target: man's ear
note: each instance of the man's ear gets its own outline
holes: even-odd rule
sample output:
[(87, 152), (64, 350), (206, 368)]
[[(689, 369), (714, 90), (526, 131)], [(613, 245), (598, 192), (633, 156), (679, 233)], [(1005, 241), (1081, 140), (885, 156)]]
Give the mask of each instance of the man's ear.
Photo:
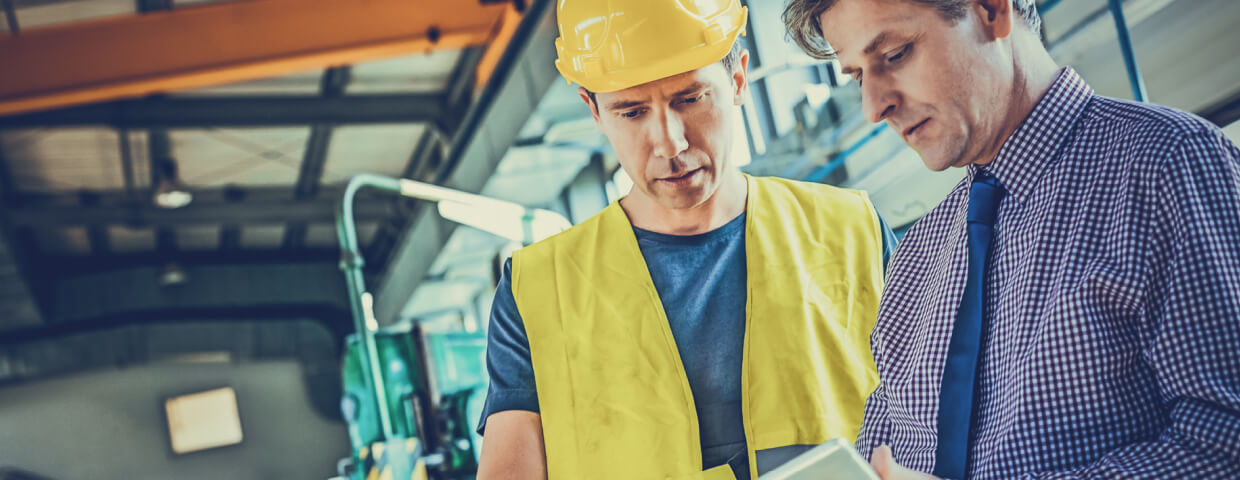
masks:
[(748, 74), (747, 69), (749, 57), (749, 52), (745, 49), (741, 49), (732, 73), (732, 77), (734, 84), (734, 105), (740, 105), (744, 104), (746, 96), (748, 93)]
[(586, 103), (597, 125), (600, 119), (598, 107), (595, 101), (584, 87), (578, 87), (578, 92), (579, 96), (584, 103)]
[(1006, 38), (1011, 35), (1013, 26), (1012, 11), (1012, 0), (976, 0), (975, 10), (981, 21), (982, 28), (989, 38), (994, 39)]

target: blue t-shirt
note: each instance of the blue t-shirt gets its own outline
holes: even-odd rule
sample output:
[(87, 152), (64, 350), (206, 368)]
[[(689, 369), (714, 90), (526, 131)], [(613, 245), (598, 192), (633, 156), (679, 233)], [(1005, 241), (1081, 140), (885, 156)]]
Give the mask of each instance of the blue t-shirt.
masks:
[[(745, 217), (744, 213), (720, 227), (704, 234), (683, 236), (662, 234), (634, 228), (638, 244), (662, 303), (693, 394), (698, 415), (704, 469), (729, 463), (740, 480), (749, 478), (741, 408), (740, 382), (745, 321), (746, 273), (744, 233)], [(528, 339), (510, 287), (511, 263), (507, 261), (494, 298), (488, 335), (487, 364), (491, 382), (478, 431), (484, 431), (486, 418), (495, 413), (508, 410), (539, 411)], [(759, 452), (759, 471), (765, 471), (802, 452), (803, 447)], [(895, 237), (883, 222), (883, 262), (885, 266), (895, 243)]]

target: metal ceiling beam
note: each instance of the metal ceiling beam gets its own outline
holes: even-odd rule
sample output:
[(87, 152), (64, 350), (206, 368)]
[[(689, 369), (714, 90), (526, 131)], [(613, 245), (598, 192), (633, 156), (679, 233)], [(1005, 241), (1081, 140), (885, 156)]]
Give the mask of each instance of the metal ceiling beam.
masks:
[[(287, 189), (275, 189), (278, 191), (249, 193), (244, 201), (227, 201), (219, 191), (196, 191), (194, 201), (185, 207), (171, 210), (148, 205), (133, 206), (127, 203), (124, 192), (100, 195), (99, 204), (91, 206), (83, 206), (77, 203), (77, 196), (23, 196), (18, 203), (8, 205), (5, 211), (15, 226), (48, 227), (122, 225), (134, 227), (170, 228), (195, 225), (276, 225), (294, 222), (331, 224), (334, 220), (334, 210), (338, 201), (337, 196), (325, 194), (317, 199), (300, 201), (293, 199)], [(390, 199), (368, 197), (359, 201), (355, 210), (360, 221), (384, 221), (396, 212)]]
[(185, 288), (160, 286), (158, 279), (162, 271), (159, 265), (129, 267), (111, 271), (69, 275), (56, 281), (54, 292), (56, 309), (51, 315), (55, 323), (69, 323), (104, 316), (159, 309), (253, 308), (268, 305), (328, 305), (347, 313), (348, 309), (344, 280), (333, 261), (299, 263), (183, 265), (186, 278)]
[[(172, 142), (167, 130), (163, 128), (154, 128), (147, 132), (147, 143), (149, 151), (147, 157), (149, 163), (148, 168), (151, 175), (150, 183), (152, 191), (147, 191), (148, 197), (154, 194), (154, 189), (159, 187), (161, 181), (170, 181), (175, 178), (161, 178), (160, 172), (164, 170), (163, 165), (156, 165), (161, 162), (166, 162), (175, 166), (176, 162), (172, 154)], [(175, 232), (171, 228), (165, 227), (156, 228), (156, 251), (164, 255), (169, 255), (175, 252), (177, 248)], [(136, 12), (143, 13), (172, 10), (174, 6), (172, 0), (136, 0)], [(88, 228), (88, 232), (95, 232), (105, 229), (103, 225), (93, 225)], [(92, 238), (92, 251), (95, 252), (94, 243)]]
[(1205, 110), (1199, 113), (1202, 117), (1223, 129), (1235, 122), (1240, 121), (1240, 91), (1217, 105)]
[[(435, 181), (443, 161), (443, 139), (452, 137), (459, 127), (460, 119), (456, 119), (450, 128), (426, 129), (402, 172), (401, 178), (408, 178), (428, 182)], [(487, 53), (501, 47), (471, 47), (462, 51), (453, 68), (445, 95), (445, 101), (454, 111), (463, 112), (468, 110), (476, 87), (479, 67)], [(391, 255), (401, 235), (407, 228), (422, 207), (414, 200), (405, 198), (397, 200), (399, 215), (382, 224), (369, 245), (365, 247), (364, 254), (372, 268), (378, 266), (380, 271)], [(514, 31), (506, 34), (502, 41), (509, 42)], [(494, 65), (490, 65), (491, 72), (494, 73)]]
[(590, 160), (562, 192), (561, 197), (566, 210), (565, 214), (573, 224), (580, 224), (608, 206), (609, 202), (606, 185), (610, 180), (607, 174), (604, 157), (602, 153), (595, 152), (590, 155)]
[(78, 126), (105, 126), (134, 129), (151, 128), (268, 127), (301, 126), (318, 123), (341, 125), (411, 123), (456, 121), (462, 114), (447, 107), (442, 96), (435, 94), (375, 94), (332, 97), (301, 95), (260, 96), (256, 95), (228, 96), (168, 97), (111, 102), (0, 118), (0, 128), (32, 128)]
[(505, 55), (509, 50), (525, 16), (524, 9), (525, 0), (514, 0), (511, 5), (505, 7), (500, 17), (496, 29), (488, 40), (484, 51), (476, 66), (474, 74), (475, 90), (481, 90), (494, 79), (495, 74), (505, 60)]
[(489, 43), (500, 29), (507, 4), (488, 4), (477, 1), (401, 0), (371, 0), (364, 2), (342, 2), (335, 0), (253, 0), (242, 2), (228, 2), (165, 12), (140, 14), (24, 31), (19, 35), (0, 36), (0, 66), (23, 74), (0, 76), (0, 115), (5, 115), (231, 83), (439, 49), (456, 49)]
[[(554, 22), (554, 1), (536, 0), (529, 5), (498, 62), (490, 79), (467, 114), (461, 128), (455, 135), (444, 166), (438, 173), (436, 183), (468, 192), (479, 192), (494, 173), (499, 162), (553, 81), (559, 78), (554, 67), (556, 26)], [(375, 310), (380, 324), (389, 324), (397, 320), (401, 311), (427, 273), (456, 226), (428, 209), (421, 209), (426, 213), (419, 215), (405, 232), (387, 266), (377, 290)]]
[(336, 263), (339, 259), (339, 249), (335, 247), (321, 247), (290, 251), (273, 248), (258, 248), (225, 252), (217, 250), (183, 250), (171, 255), (152, 250), (126, 253), (115, 253), (111, 255), (100, 257), (70, 254), (62, 255), (49, 255), (45, 257), (46, 261), (56, 262), (58, 266), (54, 276), (47, 282), (50, 286), (60, 279), (89, 274), (102, 273), (145, 266), (163, 267), (171, 260), (177, 261), (181, 266), (226, 265), (242, 266), (247, 265), (294, 264), (317, 263)]
[[(34, 255), (26, 254), (22, 246), (30, 242), (23, 242), (16, 227), (4, 212), (0, 212), (0, 328), (26, 327), (43, 324), (45, 316), (40, 303), (35, 299), (34, 277), (31, 264)], [(4, 157), (3, 149), (0, 149), (0, 203), (7, 205), (12, 201), (13, 187), (7, 161)]]
[[(234, 252), (239, 250), (241, 246), (241, 226), (235, 223), (226, 223), (221, 227), (218, 247), (219, 251), (228, 252)], [(223, 201), (235, 207), (239, 206), (240, 202), (244, 201), (249, 194), (247, 191), (236, 187), (227, 187), (221, 192), (223, 196)], [(279, 191), (284, 189), (280, 189), (272, 193), (274, 199), (278, 201), (287, 198), (287, 193)], [(201, 200), (201, 194), (198, 194)]]
[(156, 251), (164, 255), (170, 255), (175, 254), (178, 250), (178, 246), (176, 234), (171, 228), (161, 227), (156, 230)]
[[(87, 236), (91, 255), (102, 256), (111, 253), (111, 246), (110, 237), (106, 225), (93, 225), (87, 228)], [(82, 205), (96, 205), (98, 202), (98, 196), (93, 194), (84, 193), (80, 196)]]
[[(314, 198), (317, 193), (322, 179), (334, 126), (331, 124), (322, 123), (312, 125), (294, 189), (294, 197), (300, 200)], [(320, 95), (324, 97), (338, 97), (343, 95), (350, 79), (351, 68), (349, 66), (331, 68), (324, 72), (321, 82)], [(292, 223), (287, 228), (282, 242), (285, 248), (301, 248), (304, 244), (308, 226), (304, 223)]]
[(221, 228), (219, 244), (219, 250), (227, 252), (233, 252), (239, 250), (241, 246), (240, 244), (241, 236), (239, 225), (230, 223)]
[(7, 23), (8, 30), (10, 34), (16, 34), (20, 32), (20, 28), (16, 16), (15, 7), (12, 0), (3, 0), (3, 7)]
[[(751, 145), (763, 145), (758, 153), (764, 153), (766, 138), (774, 139), (779, 137), (773, 112), (770, 105), (770, 95), (765, 76), (749, 84), (753, 92), (750, 98), (750, 102), (745, 104), (745, 108), (754, 108), (760, 131), (750, 132), (750, 128), (745, 129), (751, 139), (756, 135), (763, 137), (758, 142), (750, 141)], [(749, 44), (754, 48), (748, 48), (750, 57), (749, 72), (763, 65), (761, 54), (763, 50), (782, 52), (786, 47), (781, 44), (776, 45), (772, 42), (773, 46), (762, 45), (765, 49), (759, 47), (757, 33), (751, 33), (742, 40), (738, 39)], [(756, 32), (754, 25), (754, 16), (747, 15), (746, 19), (748, 32)]]
[[(232, 185), (222, 188), (210, 188), (192, 189), (194, 203), (214, 204), (225, 203), (232, 204), (234, 209), (241, 209), (248, 205), (256, 205), (296, 201), (292, 192), (288, 187), (273, 186), (249, 187)], [(68, 193), (46, 193), (22, 192), (10, 197), (6, 207), (10, 209), (18, 209), (52, 207), (81, 207), (80, 192)], [(123, 190), (111, 190), (91, 193), (98, 197), (98, 207), (118, 208), (130, 205), (128, 193)], [(330, 186), (320, 190), (320, 199), (344, 194), (344, 186)], [(365, 202), (388, 197), (368, 192), (359, 192), (359, 199)], [(184, 209), (175, 209), (170, 211), (184, 211)]]
[[(150, 189), (147, 193), (148, 198), (153, 198), (156, 189), (160, 186), (161, 182), (174, 180), (174, 178), (162, 178), (161, 172), (165, 170), (163, 163), (175, 166), (176, 161), (172, 151), (172, 141), (167, 129), (157, 128), (148, 130), (147, 142), (150, 179)], [(156, 225), (156, 250), (164, 254), (168, 254), (176, 251), (176, 234), (168, 224)], [(135, 203), (131, 207), (127, 208), (125, 213), (132, 218), (134, 212), (141, 212), (142, 204)], [(91, 224), (87, 230), (92, 230), (104, 228), (105, 224)], [(140, 3), (148, 3), (159, 2), (163, 0), (140, 0)]]
[(475, 89), (477, 67), (486, 50), (481, 47), (471, 47), (462, 51), (450, 76), (450, 82), (447, 88), (446, 101), (448, 105), (468, 105), (470, 95)]
[(134, 168), (131, 139), (127, 129), (118, 129), (118, 142), (125, 193), (127, 201), (136, 206), (140, 201), (140, 193), (137, 188), (137, 183)]
[[(1091, 14), (1048, 46), (1048, 50), (1054, 60), (1061, 65), (1074, 65), (1091, 50), (1099, 45), (1108, 43), (1114, 45), (1117, 40), (1114, 21), (1110, 9), (1104, 6)], [(1127, 26), (1133, 30), (1140, 24), (1177, 0), (1126, 0), (1124, 4)]]
[(111, 251), (111, 243), (106, 226), (100, 225), (92, 225), (87, 231), (90, 251), (92, 255), (108, 255)]
[[(321, 123), (313, 126), (295, 186), (295, 197), (300, 198), (309, 198), (315, 196), (319, 187), (327, 158), (328, 149), (334, 124), (330, 123)], [(324, 74), (321, 83), (321, 96), (329, 98), (336, 98), (343, 95), (350, 79), (350, 66), (329, 68)]]
[[(143, 192), (138, 189), (130, 133), (128, 129), (121, 128), (117, 130), (119, 151), (124, 187), (124, 202), (127, 208), (134, 209), (138, 208), (142, 203)], [(110, 250), (110, 241), (104, 226), (96, 225), (88, 229), (88, 233), (91, 237), (91, 251), (98, 255), (107, 254)], [(149, 197), (149, 190), (145, 193)]]
[(173, 0), (136, 0), (137, 12), (143, 13), (156, 11), (169, 10), (173, 9), (174, 5)]
[[(403, 198), (397, 200), (398, 215), (383, 223), (369, 245), (365, 247), (364, 256), (370, 265), (384, 265), (391, 254), (401, 233), (407, 229), (408, 225), (418, 208), (417, 202), (411, 199)], [(426, 181), (433, 176), (441, 161), (442, 154), (438, 134), (427, 128), (419, 140), (410, 159), (400, 177), (422, 181)]]

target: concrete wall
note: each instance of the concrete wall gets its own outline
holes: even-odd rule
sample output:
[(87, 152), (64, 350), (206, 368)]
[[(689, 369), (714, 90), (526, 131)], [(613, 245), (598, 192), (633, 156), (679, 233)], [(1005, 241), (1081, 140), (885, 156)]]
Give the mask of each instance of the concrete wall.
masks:
[[(101, 479), (188, 479), (326, 479), (334, 475), (336, 461), (350, 453), (345, 424), (325, 419), (310, 408), (299, 363), (291, 360), (236, 363), (160, 363), (113, 370), (105, 370), (0, 388), (0, 466), (14, 466), (58, 480)], [(181, 455), (171, 452), (163, 409), (164, 398), (225, 386), (236, 389), (244, 439), (239, 445)]]

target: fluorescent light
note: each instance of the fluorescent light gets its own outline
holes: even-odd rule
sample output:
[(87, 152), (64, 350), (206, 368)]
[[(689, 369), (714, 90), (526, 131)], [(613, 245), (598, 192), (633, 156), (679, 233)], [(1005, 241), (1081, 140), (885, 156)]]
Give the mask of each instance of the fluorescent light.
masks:
[(517, 242), (528, 243), (539, 241), (569, 228), (571, 224), (562, 216), (554, 212), (541, 209), (527, 209), (515, 203), (503, 202), (466, 204), (454, 201), (439, 201), (438, 208), (440, 215), (447, 219)]

